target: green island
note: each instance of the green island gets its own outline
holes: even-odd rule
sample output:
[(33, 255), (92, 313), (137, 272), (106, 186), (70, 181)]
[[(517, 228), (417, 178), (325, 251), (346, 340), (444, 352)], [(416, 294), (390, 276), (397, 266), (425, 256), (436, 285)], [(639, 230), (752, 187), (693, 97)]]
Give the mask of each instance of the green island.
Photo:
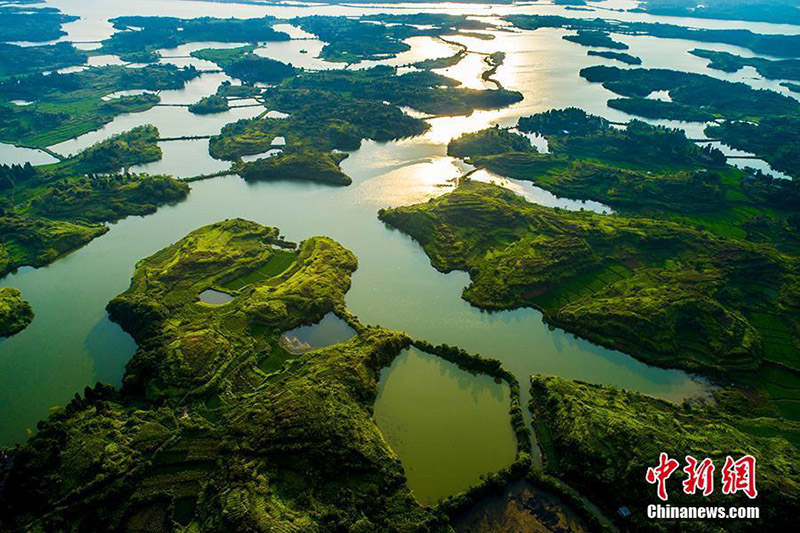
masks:
[[(708, 120), (718, 117), (733, 118), (745, 118), (800, 113), (800, 104), (797, 100), (773, 91), (754, 89), (743, 83), (734, 83), (699, 74), (662, 69), (624, 69), (608, 66), (595, 66), (582, 69), (579, 74), (588, 81), (601, 84), (610, 91), (625, 97), (630, 101), (610, 100), (609, 106), (650, 118), (681, 118), (680, 111), (690, 109), (699, 113), (693, 116), (684, 116), (683, 120), (696, 120), (701, 112)], [(673, 102), (664, 102), (645, 98), (654, 91), (668, 91)], [(671, 116), (665, 116), (659, 112), (675, 106), (676, 112)], [(663, 104), (661, 108), (655, 107), (653, 113), (645, 114), (647, 106)]]
[[(154, 91), (183, 88), (187, 82), (201, 75), (194, 67), (180, 68), (170, 65), (151, 65), (143, 68), (132, 69), (119, 66), (100, 67), (69, 74), (30, 74), (0, 81), (0, 141), (36, 147), (50, 146), (100, 128), (120, 114), (144, 111), (159, 103), (159, 96), (150, 93), (130, 96), (108, 97), (120, 91), (137, 90)], [(10, 102), (16, 99), (32, 101), (32, 105), (18, 106)]]
[(589, 50), (586, 54), (590, 56), (603, 57), (603, 58), (616, 60), (629, 65), (640, 65), (642, 62), (641, 58), (632, 55), (627, 53), (621, 52), (605, 51)]
[(203, 97), (197, 102), (188, 107), (189, 112), (202, 115), (207, 114), (211, 114), (224, 112), (230, 109), (229, 103), (227, 97), (216, 94), (211, 96)]
[(628, 35), (646, 35), (666, 39), (682, 39), (699, 42), (728, 44), (748, 49), (756, 53), (781, 57), (800, 57), (800, 35), (762, 34), (743, 29), (715, 29), (693, 28), (663, 23), (656, 23), (610, 20), (600, 18), (588, 19), (572, 18), (553, 15), (506, 15), (503, 19), (523, 30), (535, 30), (541, 28), (560, 28), (579, 31), (595, 31)]
[(737, 72), (747, 66), (753, 67), (759, 74), (768, 79), (800, 80), (800, 60), (790, 59), (777, 61), (756, 57), (749, 58), (725, 52), (699, 49), (689, 51), (693, 55), (710, 60), (708, 67), (730, 73)]
[[(639, 509), (651, 502), (651, 493), (642, 488), (642, 473), (660, 450), (681, 458), (688, 453), (718, 458), (730, 449), (770, 458), (760, 468), (760, 491), (773, 510), (760, 518), (781, 523), (780, 508), (797, 504), (800, 493), (797, 474), (789, 465), (796, 463), (800, 446), (800, 412), (795, 407), (800, 395), (796, 293), (797, 260), (766, 246), (717, 236), (666, 220), (567, 211), (533, 205), (505, 188), (464, 178), (455, 190), (423, 204), (380, 211), (381, 220), (417, 239), (439, 271), (466, 270), (472, 281), (462, 296), (471, 303), (487, 310), (531, 306), (542, 310), (546, 321), (590, 340), (618, 348), (652, 364), (688, 368), (720, 379), (725, 386), (714, 391), (714, 405), (694, 402), (678, 405), (617, 389), (536, 376), (532, 380), (533, 423), (547, 472), (588, 496), (610, 515), (622, 506)], [(638, 513), (636, 525), (643, 526), (644, 514)], [(705, 531), (703, 522), (689, 528)]]
[(316, 181), (333, 185), (350, 185), (353, 181), (339, 167), (340, 162), (346, 158), (347, 154), (336, 152), (318, 152), (310, 150), (289, 151), (269, 157), (259, 159), (243, 165), (239, 173), (244, 180), (251, 181), (285, 180), (298, 181)]
[(51, 7), (42, 8), (25, 5), (1, 5), (0, 10), (0, 33), (5, 41), (45, 42), (58, 39), (66, 34), (61, 27), (64, 23), (76, 21), (79, 17), (63, 14), (58, 9)]
[[(779, 171), (796, 176), (799, 162), (797, 148), (800, 138), (796, 125), (800, 116), (800, 103), (795, 99), (774, 91), (754, 89), (743, 83), (733, 83), (698, 74), (656, 69), (620, 69), (616, 67), (596, 66), (581, 70), (581, 76), (592, 82), (600, 83), (607, 89), (624, 97), (610, 100), (608, 106), (641, 117), (696, 121), (718, 121), (706, 128), (706, 134), (734, 148), (754, 153)], [(668, 91), (671, 101), (667, 102), (646, 98), (652, 91)]]
[(60, 42), (52, 45), (38, 46), (21, 46), (10, 44), (0, 43), (0, 79), (12, 76), (45, 71), (52, 71), (68, 67), (82, 65), (87, 62), (88, 55), (84, 52), (78, 50), (69, 42)]
[(628, 50), (628, 45), (612, 39), (608, 33), (600, 31), (588, 30), (579, 30), (575, 35), (566, 35), (562, 37), (565, 40), (579, 44), (588, 47), (597, 47), (621, 50)]
[(252, 53), (256, 46), (249, 45), (232, 49), (203, 49), (190, 53), (194, 57), (213, 62), (219, 65), (225, 73), (232, 77), (240, 79), (245, 83), (252, 84), (257, 82), (268, 83), (277, 83), (296, 74), (297, 70), (290, 65), (271, 59), (259, 56)]
[(33, 319), (34, 315), (33, 311), (29, 303), (22, 299), (22, 295), (17, 289), (11, 288), (0, 288), (0, 339), (11, 336), (21, 331), (27, 327)]
[(71, 157), (54, 164), (35, 167), (28, 165), (0, 165), (0, 272), (4, 274), (24, 265), (43, 266), (105, 233), (108, 229), (102, 222), (112, 222), (130, 215), (144, 215), (154, 212), (159, 205), (181, 201), (188, 193), (188, 185), (168, 176), (153, 176), (117, 172), (122, 168), (161, 159), (161, 151), (157, 144), (158, 130), (152, 126), (142, 126), (102, 141)]
[[(260, 530), (448, 530), (446, 515), (418, 505), (405, 485), (403, 469), (370, 417), (380, 371), (412, 341), (401, 333), (361, 325), (344, 307), (344, 297), (357, 264), (355, 256), (328, 237), (313, 237), (297, 246), (291, 266), (271, 277), (251, 275), (268, 269), (281, 251), (295, 248), (279, 238), (278, 230), (235, 218), (199, 229), (138, 264), (129, 289), (109, 303), (110, 316), (132, 334), (140, 347), (128, 366), (121, 392), (99, 383), (42, 422), (31, 441), (9, 452), (11, 461), (0, 485), (0, 515), (4, 527), (55, 531), (71, 524), (118, 529), (164, 528)], [(281, 332), (316, 321), (330, 311), (339, 314), (358, 332), (351, 340), (287, 358), (277, 341)], [(198, 302), (198, 294), (211, 289), (228, 291), (234, 298), (221, 306)], [(265, 373), (274, 358), (285, 360)]]
[[(718, 405), (688, 403), (678, 405), (618, 388), (582, 383), (549, 376), (531, 376), (531, 408), (534, 412), (537, 437), (545, 452), (546, 469), (583, 493), (596, 495), (593, 502), (611, 512), (625, 505), (631, 509), (644, 509), (653, 502), (652, 492), (643, 489), (644, 473), (661, 451), (681, 461), (687, 455), (702, 458), (710, 457), (718, 469), (724, 464), (725, 457), (735, 450), (736, 455), (751, 454), (758, 458), (758, 501), (761, 508), (761, 522), (776, 527), (788, 527), (793, 518), (783, 510), (800, 506), (800, 476), (793, 466), (797, 461), (800, 442), (800, 423), (771, 418), (760, 410), (731, 408), (727, 390), (718, 394)], [(689, 531), (707, 531), (721, 529), (728, 531), (749, 531), (760, 522), (747, 520), (729, 521), (680, 521), (680, 528)], [(653, 531), (674, 531), (679, 522), (671, 520), (650, 521), (642, 511), (630, 515), (626, 528)], [(697, 496), (685, 495), (680, 482), (687, 477), (679, 469), (667, 482), (669, 505), (695, 505)], [(726, 496), (718, 490), (704, 500), (704, 505), (720, 506), (753, 505), (743, 494)]]
[(717, 19), (728, 20), (739, 20), (785, 24), (800, 24), (800, 13), (798, 13), (796, 2), (792, 0), (707, 0), (700, 4), (691, 0), (646, 0), (630, 11), (635, 12), (642, 11), (655, 15)]
[(326, 43), (319, 56), (327, 61), (347, 63), (354, 63), (365, 60), (374, 60), (390, 58), (411, 48), (404, 40), (412, 37), (423, 36), (435, 37), (464, 30), (482, 30), (491, 28), (492, 24), (471, 19), (464, 15), (456, 15), (422, 13), (398, 15), (379, 14), (363, 16), (358, 19), (338, 16), (311, 16), (294, 18), (290, 22), (315, 35)]
[(188, 19), (182, 19), (171, 17), (124, 16), (115, 18), (110, 20), (118, 31), (103, 43), (101, 53), (114, 54), (126, 61), (148, 63), (157, 61), (159, 57), (157, 50), (175, 48), (185, 43), (210, 41), (217, 42), (253, 42), (286, 41), (291, 38), (285, 32), (277, 31), (272, 27), (278, 20), (270, 16), (248, 19), (222, 19), (207, 17)]
[[(469, 271), (472, 282), (463, 295), (468, 302), (488, 310), (532, 306), (543, 310), (547, 321), (596, 342), (631, 353), (654, 364), (709, 371), (723, 371), (758, 368), (764, 358), (765, 331), (758, 329), (763, 322), (781, 323), (786, 330), (795, 332), (800, 318), (791, 296), (795, 282), (796, 260), (776, 253), (772, 248), (720, 237), (667, 221), (558, 210), (537, 206), (498, 186), (466, 180), (454, 191), (425, 204), (381, 211), (380, 218), (420, 242), (435, 268), (445, 272), (458, 269)], [(770, 353), (768, 357), (783, 365), (800, 370), (800, 350), (790, 341), (781, 354)]]

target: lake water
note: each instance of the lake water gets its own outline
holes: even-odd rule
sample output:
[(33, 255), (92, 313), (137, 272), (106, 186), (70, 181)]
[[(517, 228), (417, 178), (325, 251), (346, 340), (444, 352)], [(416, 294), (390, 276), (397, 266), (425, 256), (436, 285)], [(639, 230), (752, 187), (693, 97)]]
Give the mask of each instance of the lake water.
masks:
[(484, 375), (473, 376), (459, 369), (456, 365), (412, 347), (398, 356), (388, 368), (383, 370), (374, 417), (384, 436), (403, 463), (409, 487), (421, 503), (432, 504), (443, 497), (461, 491), (478, 482), (481, 475), (502, 469), (512, 462), (515, 456), (515, 438), (508, 422), (509, 390), (507, 385), (495, 383), (492, 378)]
[[(499, 360), (520, 380), (523, 403), (528, 401), (527, 375), (541, 373), (618, 386), (677, 401), (707, 392), (707, 384), (682, 371), (651, 367), (617, 351), (602, 348), (544, 324), (538, 311), (527, 309), (489, 313), (473, 308), (459, 297), (470, 279), (463, 271), (445, 275), (434, 270), (418, 243), (384, 226), (375, 215), (380, 208), (420, 202), (446, 192), (469, 167), (445, 154), (449, 139), (496, 124), (513, 127), (519, 117), (552, 108), (577, 106), (619, 122), (631, 118), (605, 105), (615, 95), (578, 77), (579, 68), (609, 61), (586, 56), (586, 48), (560, 39), (565, 31), (497, 32), (493, 41), (454, 37), (475, 52), (505, 51), (508, 57), (495, 76), (506, 88), (523, 91), (524, 101), (503, 110), (476, 112), (467, 117), (431, 118), (431, 129), (423, 136), (386, 143), (367, 141), (341, 165), (354, 184), (343, 188), (292, 182), (247, 183), (233, 175), (193, 183), (188, 200), (146, 217), (131, 217), (114, 224), (108, 233), (46, 268), (24, 268), (0, 281), (0, 285), (18, 287), (37, 315), (27, 330), (0, 343), (0, 446), (20, 442), (52, 406), (62, 405), (86, 385), (99, 381), (118, 384), (136, 344), (106, 316), (105, 303), (127, 288), (135, 263), (204, 224), (238, 216), (280, 228), (289, 239), (299, 241), (319, 233), (333, 237), (359, 256), (359, 267), (347, 298), (348, 307), (365, 323), (399, 329), (436, 344), (447, 343)], [(480, 376), (472, 376), (439, 359), (411, 349), (383, 371), (375, 418), (404, 463), (415, 493), (426, 502), (475, 481), (480, 474), (507, 465), (513, 457), (506, 388)], [(112, 30), (106, 18), (127, 14), (193, 16), (239, 16), (331, 14), (355, 14), (388, 9), (365, 6), (284, 7), (181, 1), (132, 0), (124, 3), (95, 0), (57, 0), (52, 5), (85, 18), (65, 27), (75, 41), (104, 39)], [(52, 147), (59, 153), (72, 154), (103, 139), (142, 124), (156, 124), (164, 137), (215, 134), (227, 123), (264, 112), (262, 107), (240, 108), (213, 115), (193, 115), (184, 107), (157, 107), (145, 112), (120, 116), (102, 129)], [(205, 140), (161, 143), (164, 159), (136, 169), (185, 177), (224, 171), (229, 165), (209, 157)], [(647, 67), (679, 68), (724, 78), (735, 76), (707, 69), (705, 62), (685, 53), (694, 43), (622, 36)], [(390, 12), (438, 11), (479, 13), (542, 12), (572, 16), (597, 16), (550, 6), (415, 6), (391, 6)], [(572, 209), (605, 210), (604, 205), (558, 198), (529, 184), (482, 173), (475, 178), (499, 181), (532, 201)], [(161, 92), (163, 103), (190, 104), (215, 91), (226, 75), (211, 72), (189, 83), (185, 90)], [(311, 41), (290, 41), (283, 52), (270, 42), (258, 52), (284, 61), (304, 57), (321, 69)], [(446, 72), (471, 87), (482, 87), (479, 53), (470, 53), (463, 64)], [(459, 464), (444, 457), (439, 444), (450, 442), (437, 425), (447, 423), (454, 434), (480, 437), (456, 452)], [(0, 145), (3, 161), (44, 163), (53, 160), (40, 152)], [(660, 18), (622, 12), (617, 19), (664, 21), (704, 27), (731, 26), (720, 21)], [(423, 58), (430, 46), (434, 57), (453, 53), (436, 41), (416, 40), (409, 59)], [(735, 23), (762, 32), (789, 32), (782, 25)], [(686, 129), (692, 137), (700, 137), (703, 124), (658, 121)], [(442, 462), (440, 485), (425, 476)], [(760, 77), (742, 80), (760, 87), (776, 88)], [(711, 49), (730, 50), (735, 47), (702, 45)], [(193, 47), (184, 47), (173, 54), (180, 57)], [(418, 418), (430, 410), (430, 420)]]

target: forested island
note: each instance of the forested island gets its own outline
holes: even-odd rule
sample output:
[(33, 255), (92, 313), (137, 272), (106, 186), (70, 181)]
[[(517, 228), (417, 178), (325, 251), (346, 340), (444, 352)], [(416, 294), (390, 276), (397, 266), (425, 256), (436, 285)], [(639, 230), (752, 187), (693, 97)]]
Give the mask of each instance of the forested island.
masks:
[[(170, 65), (151, 65), (143, 68), (134, 69), (118, 66), (109, 66), (89, 69), (81, 72), (64, 74), (55, 73), (45, 74), (39, 73), (0, 81), (0, 141), (35, 146), (49, 146), (99, 128), (120, 114), (145, 111), (158, 104), (160, 98), (156, 94), (126, 95), (104, 100), (106, 96), (121, 91), (178, 89), (184, 87), (186, 83), (200, 75), (194, 67), (180, 68)], [(31, 101), (32, 105), (18, 106), (8, 101), (17, 99)]]
[[(800, 115), (800, 104), (796, 99), (773, 91), (754, 89), (743, 83), (734, 83), (702, 75), (661, 69), (624, 69), (606, 66), (596, 66), (583, 69), (580, 76), (592, 82), (602, 83), (604, 87), (622, 96), (608, 102), (609, 106), (631, 114), (649, 118), (661, 118), (691, 121), (718, 121), (706, 128), (706, 134), (738, 149), (753, 152), (779, 170), (795, 176), (799, 162), (797, 147), (800, 137), (795, 125)], [(668, 102), (647, 98), (653, 91), (667, 91), (672, 99)]]
[(707, 0), (700, 4), (692, 0), (647, 0), (631, 11), (643, 11), (655, 15), (684, 16), (688, 17), (730, 20), (740, 20), (789, 24), (800, 24), (800, 16), (796, 3), (792, 0)]
[(59, 163), (41, 167), (0, 165), (0, 271), (4, 274), (24, 265), (43, 266), (103, 234), (108, 228), (101, 223), (115, 221), (130, 215), (142, 215), (154, 212), (159, 205), (181, 201), (188, 193), (188, 186), (171, 177), (118, 173), (122, 168), (161, 159), (161, 151), (157, 144), (158, 130), (152, 126), (142, 126), (103, 141)]
[(574, 18), (551, 15), (508, 15), (503, 18), (520, 29), (535, 30), (541, 28), (562, 28), (579, 31), (607, 32), (612, 34), (645, 35), (667, 39), (683, 39), (700, 42), (708, 42), (728, 44), (749, 49), (756, 53), (784, 57), (800, 57), (800, 35), (762, 34), (743, 29), (711, 29), (686, 27), (672, 24), (605, 20), (601, 18), (589, 19)]
[(0, 338), (9, 337), (23, 330), (29, 325), (33, 318), (33, 311), (29, 303), (22, 299), (21, 293), (17, 290), (13, 288), (0, 288)]

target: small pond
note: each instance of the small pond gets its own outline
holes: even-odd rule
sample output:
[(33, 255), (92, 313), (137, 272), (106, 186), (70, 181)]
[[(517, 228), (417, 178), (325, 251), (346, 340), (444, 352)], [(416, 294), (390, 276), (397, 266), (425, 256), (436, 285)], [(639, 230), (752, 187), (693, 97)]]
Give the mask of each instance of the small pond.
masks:
[(382, 371), (378, 395), (374, 408), (374, 418), (384, 436), (403, 464), (408, 485), (419, 502), (430, 505), (447, 496), (464, 490), (480, 481), (480, 476), (508, 467), (515, 459), (516, 443), (509, 416), (510, 391), (508, 386), (482, 374), (473, 375), (442, 359), (412, 347), (398, 356), (390, 366)]
[(356, 331), (349, 326), (346, 322), (331, 312), (325, 315), (321, 321), (315, 324), (302, 326), (283, 333), (280, 340), (281, 345), (292, 354), (298, 354), (327, 346), (344, 342), (356, 335)]
[(208, 289), (199, 294), (199, 301), (211, 305), (221, 305), (226, 304), (233, 300), (234, 296), (229, 294), (211, 289)]

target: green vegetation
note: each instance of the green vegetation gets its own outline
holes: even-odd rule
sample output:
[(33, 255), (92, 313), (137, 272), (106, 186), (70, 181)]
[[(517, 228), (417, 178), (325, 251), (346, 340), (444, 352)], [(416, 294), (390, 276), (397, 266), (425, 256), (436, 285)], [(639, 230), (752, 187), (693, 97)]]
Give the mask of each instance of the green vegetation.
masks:
[(634, 169), (663, 172), (673, 170), (721, 168), (725, 166), (725, 156), (719, 151), (710, 147), (701, 148), (687, 139), (683, 130), (655, 126), (636, 120), (627, 123), (624, 128), (614, 127), (600, 117), (585, 114), (581, 109), (569, 108), (564, 110), (553, 110), (520, 119), (518, 125), (520, 131), (541, 134), (547, 137), (550, 153), (556, 156), (565, 155), (571, 158), (607, 163)]
[(759, 54), (786, 57), (800, 57), (800, 35), (759, 34), (743, 29), (700, 29), (660, 23), (633, 22), (614, 20), (606, 20), (601, 18), (585, 19), (543, 15), (508, 15), (503, 18), (520, 29), (535, 30), (541, 28), (562, 28), (571, 30), (596, 31), (629, 35), (648, 35), (659, 38), (680, 39), (702, 42), (724, 43), (749, 49)]
[(282, 62), (256, 55), (252, 51), (256, 48), (252, 45), (231, 49), (204, 49), (192, 52), (191, 56), (217, 63), (228, 75), (250, 84), (258, 82), (269, 83), (277, 83), (296, 74), (297, 70), (293, 67)]
[(613, 40), (607, 32), (589, 30), (591, 31), (580, 30), (574, 35), (566, 35), (562, 37), (565, 40), (589, 47), (599, 47), (622, 50), (626, 50), (629, 48), (626, 44)]
[[(659, 453), (664, 452), (684, 465), (684, 456), (690, 455), (698, 459), (711, 458), (719, 472), (727, 455), (737, 458), (750, 453), (758, 459), (757, 482), (761, 521), (714, 522), (704, 521), (682, 521), (680, 527), (688, 531), (708, 531), (719, 527), (731, 531), (748, 531), (754, 527), (787, 528), (792, 518), (783, 511), (800, 505), (800, 479), (793, 465), (797, 464), (800, 427), (797, 423), (766, 417), (759, 411), (731, 412), (725, 398), (730, 391), (719, 392), (721, 405), (678, 405), (616, 388), (569, 381), (556, 377), (533, 376), (531, 408), (542, 427), (546, 429), (552, 447), (546, 456), (547, 469), (585, 494), (591, 494), (593, 501), (613, 515), (620, 506), (626, 506), (634, 513), (627, 519), (629, 528), (672, 532), (678, 525), (673, 521), (647, 519), (645, 507), (656, 500), (655, 487), (648, 487), (643, 476), (647, 468), (658, 464)], [(667, 482), (669, 504), (675, 506), (698, 504), (698, 496), (684, 495), (681, 484), (686, 474), (679, 468)], [(745, 506), (753, 504), (743, 494), (726, 496), (717, 488), (713, 494), (703, 500), (703, 505)], [(759, 432), (759, 428), (772, 428), (769, 434)]]
[(69, 220), (93, 222), (115, 221), (130, 215), (144, 215), (154, 213), (158, 206), (177, 202), (186, 198), (189, 189), (188, 185), (168, 176), (155, 176), (123, 174), (119, 175), (88, 175), (83, 177), (63, 179), (49, 186), (31, 202), (27, 215), (60, 220)]
[(33, 319), (34, 314), (32, 308), (26, 301), (22, 299), (21, 293), (17, 289), (11, 288), (0, 288), (0, 338), (9, 337), (21, 331), (27, 327)]
[(237, 48), (226, 48), (222, 49), (212, 48), (208, 48), (192, 51), (190, 56), (215, 63), (224, 69), (233, 63), (252, 53), (256, 47), (255, 45), (247, 45)]
[(50, 7), (40, 8), (28, 6), (22, 6), (2, 5), (0, 9), (0, 33), (5, 41), (17, 41), (40, 42), (55, 40), (66, 34), (61, 28), (62, 24), (78, 20), (77, 16), (64, 15), (58, 9)]
[(640, 58), (623, 52), (603, 51), (589, 50), (586, 55), (616, 60), (629, 65), (639, 65), (643, 62)]
[(4, 213), (0, 218), (0, 275), (4, 275), (21, 266), (30, 266), (39, 267), (49, 264), (59, 257), (80, 247), (106, 232), (108, 228), (104, 226), (49, 220), (18, 215), (11, 213)]
[[(496, 309), (532, 306), (542, 309), (548, 321), (598, 343), (621, 349), (654, 364), (712, 370), (757, 369), (764, 356), (764, 334), (746, 317), (753, 313), (768, 314), (794, 332), (800, 319), (791, 297), (797, 261), (775, 252), (772, 248), (719, 237), (671, 222), (550, 209), (531, 204), (504, 188), (466, 180), (455, 191), (424, 204), (381, 211), (381, 220), (409, 234), (423, 246), (434, 267), (442, 271), (467, 270), (473, 283), (463, 291), (465, 300), (483, 308)], [(796, 366), (798, 346), (792, 345), (793, 354), (781, 363)]]
[(791, 91), (791, 92), (800, 93), (800, 84), (793, 83), (789, 82), (784, 82), (780, 84), (785, 87)]
[(747, 173), (726, 165), (723, 154), (709, 145), (701, 148), (687, 139), (682, 131), (653, 126), (637, 121), (615, 127), (603, 119), (574, 108), (555, 110), (520, 119), (518, 128), (522, 131), (543, 134), (548, 141), (550, 154), (537, 154), (520, 134), (494, 128), (481, 131), (450, 141), (449, 154), (466, 159), (471, 164), (506, 177), (531, 181), (540, 187), (562, 197), (598, 201), (628, 215), (666, 218), (723, 236), (771, 244), (792, 255), (800, 255), (800, 236), (796, 214), (799, 189), (794, 182), (769, 177), (757, 172)]
[(188, 185), (170, 177), (113, 173), (124, 167), (160, 159), (161, 151), (157, 144), (158, 130), (152, 126), (142, 126), (103, 141), (70, 158), (55, 164), (37, 168), (28, 165), (0, 166), (0, 273), (4, 274), (22, 265), (43, 266), (103, 234), (108, 229), (98, 223), (118, 220), (130, 215), (142, 215), (154, 212), (159, 205), (181, 201), (188, 193)]
[(242, 42), (287, 41), (290, 37), (286, 33), (274, 30), (271, 26), (278, 20), (272, 17), (245, 19), (223, 19), (204, 17), (189, 19), (181, 19), (170, 17), (123, 16), (110, 20), (118, 31), (103, 43), (103, 53), (115, 54), (129, 61), (155, 62), (158, 58), (157, 49), (174, 48), (184, 43), (209, 41), (218, 42)]
[(52, 71), (67, 67), (85, 64), (87, 60), (87, 54), (76, 49), (71, 43), (60, 42), (52, 45), (29, 47), (0, 43), (0, 78), (16, 75), (45, 71)]
[(483, 91), (460, 88), (457, 81), (429, 72), (415, 72), (398, 76), (395, 68), (377, 67), (372, 69), (353, 71), (304, 72), (275, 87), (267, 89), (262, 96), (266, 107), (289, 114), (285, 119), (262, 117), (244, 120), (225, 126), (220, 134), (211, 138), (209, 146), (210, 153), (214, 158), (235, 161), (242, 156), (264, 153), (271, 148), (276, 137), (285, 137), (286, 143), (282, 155), (243, 165), (243, 175), (248, 179), (276, 178), (315, 179), (332, 183), (346, 184), (351, 180), (337, 168), (343, 156), (333, 150), (356, 150), (364, 139), (384, 141), (422, 134), (428, 127), (425, 122), (404, 113), (399, 107), (408, 106), (427, 112), (468, 113), (474, 109), (501, 107), (520, 99), (519, 93), (502, 90)]
[(709, 68), (720, 70), (726, 72), (736, 72), (747, 66), (753, 66), (758, 73), (768, 79), (800, 80), (800, 60), (786, 60), (776, 61), (755, 57), (744, 57), (725, 52), (697, 49), (689, 52), (698, 57), (710, 59)]
[(466, 47), (461, 49), (453, 55), (448, 57), (433, 59), (426, 59), (413, 64), (414, 67), (418, 69), (425, 70), (444, 69), (456, 65), (467, 56), (467, 52)]
[[(198, 76), (199, 72), (192, 67), (178, 68), (171, 65), (154, 65), (135, 69), (116, 66), (101, 67), (70, 74), (33, 74), (8, 80), (0, 81), (0, 141), (37, 146), (49, 146), (75, 137), (101, 127), (119, 114), (144, 111), (151, 108), (160, 101), (156, 94), (147, 94), (102, 100), (104, 96), (123, 90), (162, 90), (183, 88), (186, 82)], [(32, 105), (21, 107), (9, 103), (15, 99), (34, 101)]]
[(623, 69), (607, 66), (593, 66), (581, 70), (580, 75), (591, 82), (600, 83), (609, 90), (626, 97), (636, 97), (643, 99), (655, 91), (668, 91), (673, 102), (662, 102), (664, 110), (676, 103), (697, 108), (714, 115), (729, 118), (741, 118), (800, 113), (800, 103), (796, 100), (773, 91), (754, 89), (743, 83), (734, 83), (699, 74), (660, 69)]
[(648, 0), (632, 11), (644, 11), (655, 15), (659, 15), (732, 20), (740, 20), (786, 24), (800, 24), (800, 17), (795, 0), (708, 0), (700, 4), (692, 0)]
[(0, 487), (0, 528), (60, 530), (77, 523), (87, 528), (136, 529), (140, 528), (267, 531), (286, 530), (350, 530), (448, 531), (446, 519), (417, 504), (405, 485), (402, 467), (371, 419), (371, 407), (376, 397), (379, 373), (410, 341), (402, 334), (356, 324), (359, 334), (348, 341), (298, 355), (266, 375), (258, 363), (271, 358), (280, 332), (317, 321), (332, 310), (354, 321), (344, 308), (344, 297), (357, 264), (354, 256), (329, 238), (315, 237), (300, 244), (295, 265), (276, 278), (251, 284), (237, 292), (233, 301), (221, 307), (197, 303), (198, 292), (223, 284), (271, 261), (279, 230), (236, 219), (204, 227), (138, 264), (129, 289), (109, 303), (110, 315), (136, 338), (140, 348), (128, 366), (121, 393), (98, 384), (39, 424), (37, 435), (11, 452)]
[(49, 170), (61, 173), (68, 171), (74, 174), (113, 172), (132, 166), (160, 160), (162, 156), (162, 149), (158, 146), (159, 132), (155, 126), (149, 125), (144, 125), (122, 133), (114, 135), (89, 147), (76, 155), (57, 164), (45, 167)]
[(323, 48), (320, 57), (329, 61), (351, 63), (367, 60), (387, 59), (411, 48), (403, 40), (416, 36), (436, 36), (461, 30), (488, 28), (490, 24), (468, 18), (464, 15), (454, 15), (421, 13), (399, 15), (377, 14), (354, 19), (340, 16), (310, 16), (293, 19), (291, 23), (298, 25), (304, 30), (314, 34), (327, 43)]
[[(701, 75), (667, 70), (625, 69), (603, 66), (582, 69), (581, 75), (589, 81), (602, 83), (604, 87), (627, 98), (610, 100), (609, 106), (633, 114), (653, 118), (705, 121), (724, 118), (726, 122), (708, 127), (706, 133), (735, 148), (755, 153), (779, 170), (796, 175), (799, 161), (797, 147), (800, 143), (800, 131), (797, 126), (800, 115), (800, 103), (795, 99), (770, 90), (756, 90), (743, 83), (732, 83)], [(652, 92), (667, 90), (673, 101), (666, 102), (644, 98)]]
[(755, 153), (771, 165), (774, 169), (787, 173), (800, 179), (800, 114), (787, 116), (762, 118), (758, 123), (747, 121), (737, 121), (731, 120), (710, 126), (706, 130), (706, 134), (722, 140), (731, 147)]
[(284, 180), (299, 181), (317, 181), (334, 185), (348, 185), (352, 183), (351, 178), (344, 174), (339, 167), (339, 163), (346, 158), (347, 154), (328, 152), (317, 152), (310, 150), (302, 150), (285, 153), (247, 163), (240, 168), (239, 173), (246, 181)]
[(229, 106), (227, 98), (219, 95), (212, 95), (203, 98), (194, 104), (190, 105), (188, 109), (190, 112), (201, 115), (206, 114), (211, 114), (223, 112), (229, 110)]
[(537, 152), (528, 139), (522, 136), (496, 126), (494, 128), (483, 130), (479, 132), (465, 134), (449, 143), (447, 153), (451, 156), (464, 158), (468, 157), (473, 158), (483, 156), (489, 156), (512, 152), (522, 153)]

